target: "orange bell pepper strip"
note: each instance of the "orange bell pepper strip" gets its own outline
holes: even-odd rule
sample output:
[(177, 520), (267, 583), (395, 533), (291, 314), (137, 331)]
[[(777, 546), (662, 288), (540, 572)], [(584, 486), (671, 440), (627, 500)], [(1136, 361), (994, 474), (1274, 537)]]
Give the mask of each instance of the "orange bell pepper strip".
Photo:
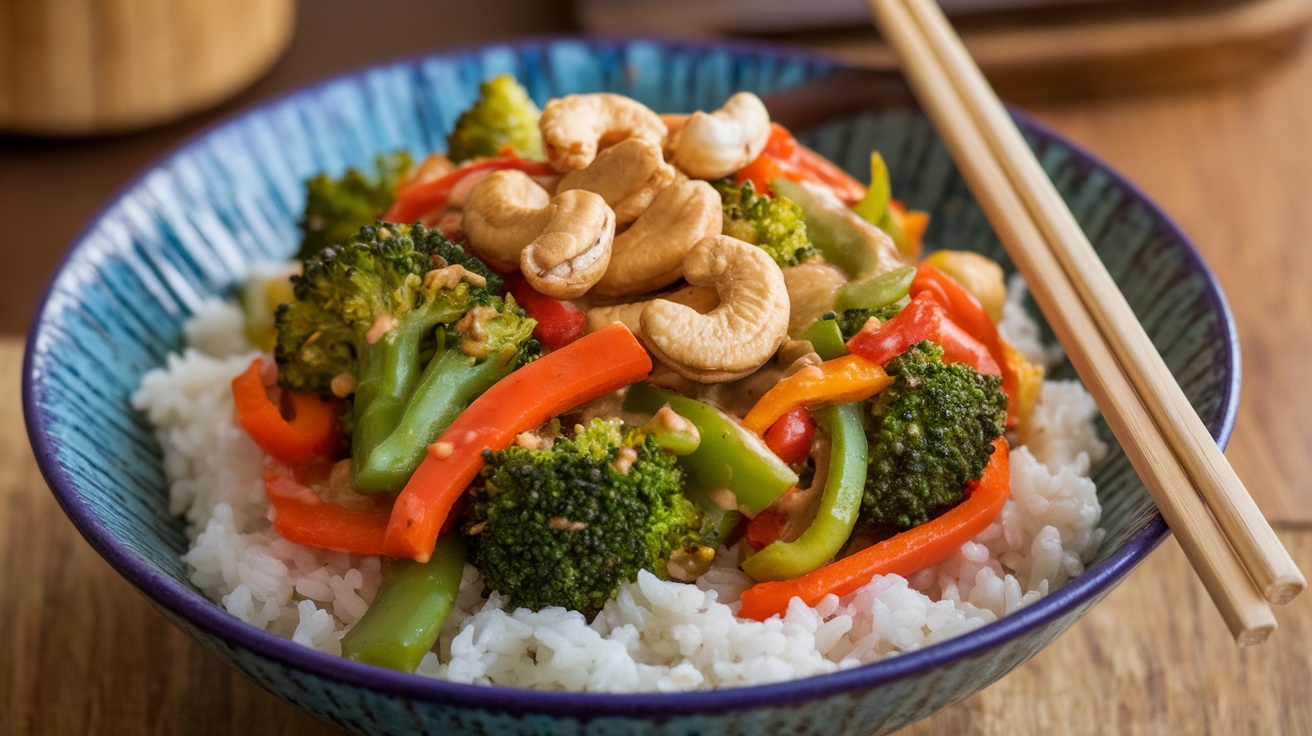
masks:
[(868, 583), (876, 575), (896, 574), (905, 577), (946, 559), (989, 526), (1000, 512), (1010, 493), (1008, 446), (1003, 438), (994, 442), (994, 451), (980, 479), (968, 485), (964, 500), (935, 519), (885, 540), (798, 578), (784, 581), (758, 583), (743, 593), (740, 617), (762, 621), (774, 615), (784, 615), (792, 598), (798, 598), (808, 606), (815, 606), (827, 595), (846, 596)]
[(391, 205), (380, 219), (386, 222), (408, 223), (416, 221), (429, 214), (437, 212), (445, 207), (456, 184), (467, 176), (476, 172), (503, 169), (517, 169), (533, 176), (553, 174), (554, 170), (547, 163), (503, 155), (499, 157), (479, 160), (465, 165), (439, 178), (414, 184), (399, 191)]
[(293, 466), (315, 458), (330, 455), (342, 449), (342, 432), (340, 418), (344, 410), (340, 401), (325, 398), (313, 393), (279, 389), (279, 397), (286, 409), (286, 413), (271, 399), (263, 379), (264, 358), (256, 358), (246, 370), (232, 381), (237, 422), (265, 453)]
[(266, 464), (263, 478), (270, 508), (269, 518), (278, 534), (291, 541), (312, 546), (364, 555), (382, 554), (385, 550), (384, 539), (391, 513), (386, 499), (378, 498), (377, 508), (371, 510), (351, 508), (326, 501), (298, 479), (293, 468), (271, 461)]
[(474, 400), (430, 446), (427, 455), (396, 498), (386, 535), (385, 552), (393, 557), (428, 561), (441, 528), (452, 508), (485, 464), (483, 451), (505, 449), (519, 433), (531, 430), (569, 409), (645, 378), (652, 369), (651, 359), (636, 337), (620, 323), (615, 323), (547, 354), (510, 374)]
[(761, 434), (794, 407), (865, 400), (893, 382), (880, 365), (858, 355), (848, 354), (804, 368), (778, 382), (761, 396), (743, 420), (744, 427)]

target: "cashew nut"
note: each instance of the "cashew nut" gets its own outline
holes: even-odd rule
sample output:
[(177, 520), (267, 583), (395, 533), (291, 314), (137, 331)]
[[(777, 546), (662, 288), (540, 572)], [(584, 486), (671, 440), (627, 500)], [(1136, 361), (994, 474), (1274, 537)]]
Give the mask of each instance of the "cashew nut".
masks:
[(644, 293), (671, 284), (683, 275), (685, 254), (702, 239), (720, 234), (723, 223), (722, 205), (719, 195), (708, 183), (679, 178), (660, 192), (645, 212), (626, 230), (616, 236), (609, 269), (593, 288), (595, 294), (603, 296), (620, 296)]
[(490, 174), (475, 186), (469, 195), (461, 222), (470, 249), (496, 269), (510, 270), (519, 266), (522, 249), (540, 234), (553, 215), (548, 209), (551, 199), (551, 195), (526, 174), (516, 170), (499, 170)]
[(624, 303), (596, 306), (587, 310), (587, 332), (593, 332), (616, 322), (622, 323), (636, 335), (642, 335), (641, 315), (647, 306), (658, 298), (691, 307), (698, 312), (704, 314), (715, 308), (720, 301), (716, 289), (706, 286), (693, 286), (689, 285), (656, 298)]
[(642, 138), (660, 146), (667, 134), (667, 129), (657, 114), (636, 100), (612, 93), (593, 93), (567, 96), (549, 101), (543, 111), (539, 125), (548, 162), (559, 171), (581, 170), (592, 162), (600, 149), (627, 138)]
[(683, 123), (671, 139), (672, 163), (690, 177), (704, 179), (717, 179), (734, 173), (758, 157), (764, 148), (770, 133), (769, 114), (760, 98), (750, 92), (739, 92), (730, 97), (720, 109), (712, 113), (696, 112)]
[(753, 372), (769, 360), (786, 336), (789, 316), (789, 301), (782, 274), (771, 258), (760, 248), (728, 236), (719, 235), (702, 239), (684, 258), (684, 276), (692, 285), (710, 285), (716, 288), (721, 303), (707, 314), (700, 314), (694, 309), (659, 298), (643, 310), (640, 320), (644, 342), (656, 358), (684, 376), (701, 382), (716, 383), (730, 381)]
[(546, 208), (551, 218), (537, 237), (524, 248), (520, 255), (520, 269), (530, 285), (539, 292), (560, 299), (571, 299), (581, 296), (599, 280), (606, 271), (610, 260), (615, 231), (615, 216), (600, 195), (584, 190), (570, 190), (557, 195)]
[(675, 169), (665, 162), (660, 146), (642, 138), (629, 138), (601, 151), (587, 168), (568, 173), (560, 181), (556, 190), (557, 194), (567, 190), (582, 189), (600, 194), (614, 211), (617, 226), (628, 224), (640, 216), (649, 206), (658, 193), (675, 178)]

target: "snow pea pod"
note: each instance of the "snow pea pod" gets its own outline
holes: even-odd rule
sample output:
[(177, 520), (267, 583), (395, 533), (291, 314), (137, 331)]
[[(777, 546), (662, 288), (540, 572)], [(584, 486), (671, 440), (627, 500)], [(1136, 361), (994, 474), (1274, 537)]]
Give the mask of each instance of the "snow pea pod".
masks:
[(733, 494), (738, 508), (749, 515), (756, 515), (798, 481), (798, 475), (772, 452), (758, 435), (744, 428), (730, 416), (704, 403), (646, 383), (638, 383), (630, 386), (624, 405), (625, 410), (653, 415), (663, 406), (668, 404), (672, 410), (695, 425), (702, 440), (696, 450), (678, 459), (694, 486), (713, 495), (717, 489), (728, 488)]
[(375, 598), (363, 617), (341, 640), (342, 656), (352, 660), (412, 673), (427, 652), (434, 646), (444, 623), (453, 608), (459, 589), (465, 563), (464, 541), (460, 533), (452, 531), (438, 539), (429, 561), (422, 563), (409, 559), (394, 559), (386, 573)]
[(833, 316), (815, 321), (802, 335), (802, 339), (809, 341), (816, 352), (824, 361), (847, 354), (847, 348), (840, 328)]
[(745, 560), (741, 568), (757, 582), (787, 580), (799, 577), (821, 567), (839, 551), (851, 535), (859, 514), (867, 467), (867, 445), (863, 427), (859, 401), (826, 407), (815, 414), (819, 423), (830, 435), (831, 445), (828, 472), (815, 518), (799, 538), (791, 542), (775, 541)]
[(835, 305), (838, 310), (853, 309), (872, 309), (889, 305), (907, 296), (912, 283), (917, 274), (917, 269), (912, 266), (906, 266), (857, 282), (851, 282), (839, 288), (836, 294)]

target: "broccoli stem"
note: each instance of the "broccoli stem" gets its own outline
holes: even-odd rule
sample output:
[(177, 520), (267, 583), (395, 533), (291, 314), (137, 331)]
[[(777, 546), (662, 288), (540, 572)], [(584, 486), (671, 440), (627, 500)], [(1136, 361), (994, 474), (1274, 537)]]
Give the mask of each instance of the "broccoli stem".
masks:
[(381, 491), (394, 491), (402, 488), (423, 459), (428, 447), (473, 400), (512, 371), (514, 354), (490, 356), (480, 362), (466, 355), (454, 346), (441, 347), (427, 366), (414, 387), (412, 395), (391, 432), (368, 447), (357, 446), (353, 467), (356, 483), (362, 490)]
[(453, 608), (459, 590), (465, 563), (464, 541), (460, 533), (452, 532), (439, 539), (429, 561), (422, 564), (408, 559), (394, 560), (388, 569), (374, 600), (362, 618), (341, 640), (342, 656), (357, 661), (412, 673), (427, 652), (433, 648), (443, 625)]
[(352, 440), (353, 472), (356, 485), (362, 491), (375, 492), (396, 490), (367, 477), (361, 478), (360, 473), (374, 449), (386, 440), (400, 423), (419, 377), (419, 353), (424, 324), (416, 320), (405, 320), (359, 356), (358, 375), (354, 404), (358, 408)]

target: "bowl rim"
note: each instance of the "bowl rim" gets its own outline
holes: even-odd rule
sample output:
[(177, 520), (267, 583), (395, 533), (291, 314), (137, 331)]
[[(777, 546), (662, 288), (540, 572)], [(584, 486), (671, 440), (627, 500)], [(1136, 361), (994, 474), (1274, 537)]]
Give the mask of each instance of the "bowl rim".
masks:
[[(42, 294), (24, 346), (22, 399), (26, 426), (39, 468), (59, 505), (90, 545), (158, 608), (215, 638), (290, 668), (356, 687), (435, 704), (486, 709), (518, 715), (536, 713), (586, 720), (618, 716), (677, 717), (763, 707), (785, 707), (813, 699), (855, 693), (974, 658), (1069, 615), (1086, 601), (1100, 599), (1165, 538), (1169, 530), (1155, 507), (1147, 524), (1118, 550), (1034, 604), (963, 635), (898, 656), (849, 669), (772, 684), (667, 693), (604, 693), (544, 691), (493, 685), (471, 685), (383, 669), (313, 650), (238, 620), (191, 586), (177, 582), (114, 538), (111, 531), (73, 491), (74, 481), (56, 462), (56, 443), (40, 398), (46, 394), (47, 329), (65, 305), (52, 303), (54, 289), (70, 262), (94, 245), (91, 236), (104, 217), (134, 192), (151, 173), (248, 117), (387, 68), (413, 67), (430, 60), (451, 60), (502, 47), (518, 55), (563, 44), (581, 44), (592, 52), (647, 43), (668, 50), (715, 51), (810, 64), (827, 71), (851, 70), (857, 67), (816, 51), (784, 44), (743, 39), (686, 39), (647, 35), (546, 35), (455, 46), (368, 64), (300, 86), (231, 113), (195, 131), (153, 159), (115, 191), (89, 220), (62, 256)], [(1097, 168), (1148, 211), (1159, 227), (1184, 247), (1184, 257), (1204, 277), (1206, 297), (1216, 305), (1224, 334), (1223, 359), (1230, 367), (1230, 382), (1222, 389), (1221, 414), (1208, 429), (1223, 448), (1232, 432), (1237, 412), (1241, 370), (1234, 317), (1216, 276), (1206, 265), (1196, 246), (1164, 211), (1129, 180), (1081, 146), (1013, 107), (1009, 109), (1024, 133), (1065, 147), (1081, 166)]]

